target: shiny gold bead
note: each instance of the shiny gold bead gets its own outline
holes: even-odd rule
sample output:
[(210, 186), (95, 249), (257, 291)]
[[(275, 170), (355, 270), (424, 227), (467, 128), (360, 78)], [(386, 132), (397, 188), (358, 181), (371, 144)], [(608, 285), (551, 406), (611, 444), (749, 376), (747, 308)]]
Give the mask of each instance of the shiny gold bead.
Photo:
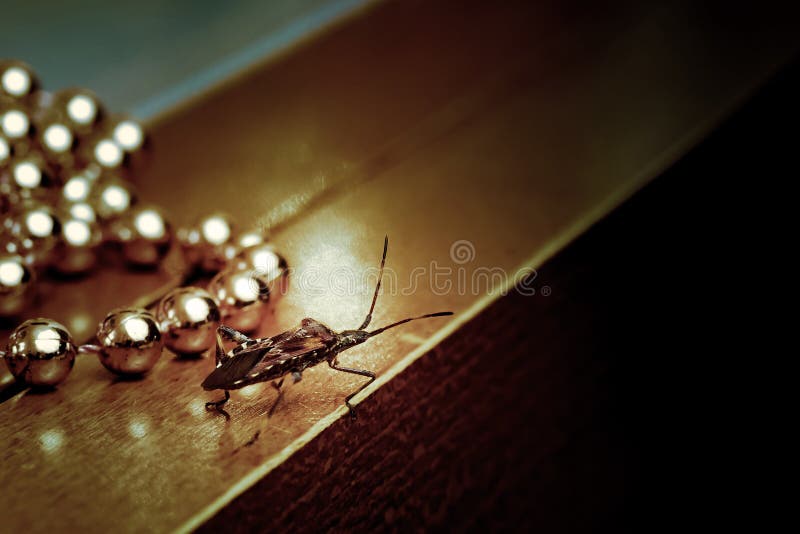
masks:
[(196, 287), (184, 287), (175, 289), (162, 298), (157, 309), (156, 318), (161, 326), (165, 344), (169, 349), (178, 354), (198, 354), (204, 352), (215, 345), (217, 328), (220, 324), (220, 311), (215, 300), (206, 290)]
[(215, 273), (223, 269), (236, 253), (238, 248), (235, 243), (234, 224), (229, 216), (222, 214), (212, 214), (200, 220), (195, 228), (180, 231), (179, 236), (187, 262), (206, 272)]
[(156, 267), (164, 256), (169, 252), (173, 237), (171, 228), (160, 209), (147, 205), (140, 205), (133, 208), (122, 217), (110, 224), (108, 233), (112, 239), (120, 244), (126, 261), (134, 265), (142, 267)]
[(66, 119), (72, 131), (81, 136), (86, 136), (94, 131), (100, 123), (105, 113), (102, 104), (95, 94), (87, 89), (77, 88), (72, 88), (59, 91), (53, 95), (51, 106)]
[(104, 132), (85, 141), (82, 146), (80, 152), (80, 159), (86, 164), (96, 164), (103, 170), (107, 172), (123, 172), (128, 162), (128, 158), (126, 153), (111, 136)]
[(163, 345), (163, 340), (154, 316), (149, 312), (143, 309), (118, 309), (109, 313), (99, 326), (97, 333), (97, 337), (100, 350), (98, 355), (101, 363), (109, 370), (120, 375), (137, 375), (145, 373), (153, 367), (161, 356)]
[(72, 167), (75, 162), (73, 152), (77, 144), (77, 137), (73, 131), (69, 121), (59, 113), (52, 109), (48, 109), (40, 114), (36, 121), (36, 138), (39, 148), (51, 163), (59, 167)]
[(86, 169), (74, 170), (64, 173), (65, 180), (60, 192), (59, 202), (72, 204), (79, 203), (89, 203), (92, 191), (95, 184), (96, 178)]
[(4, 359), (8, 368), (15, 377), (29, 385), (50, 387), (58, 385), (68, 376), (73, 366), (76, 353), (76, 348), (68, 331), (58, 322), (48, 319), (39, 318), (26, 321), (14, 330), (9, 339)]
[(141, 123), (137, 120), (129, 116), (123, 115), (115, 115), (108, 120), (104, 127), (105, 135), (116, 142), (125, 155), (125, 160), (122, 164), (128, 167), (134, 167), (142, 165), (147, 158), (149, 140)]
[(91, 192), (88, 199), (98, 217), (103, 220), (116, 218), (130, 210), (135, 204), (137, 200), (134, 187), (130, 183), (115, 175), (111, 174), (103, 174), (94, 182), (91, 188)]
[(236, 244), (239, 250), (240, 250), (262, 244), (266, 242), (265, 236), (262, 232), (258, 231), (250, 231), (239, 234), (236, 239)]
[(65, 182), (60, 191), (60, 198), (56, 200), (58, 213), (65, 219), (72, 218), (91, 223), (98, 222), (98, 218), (92, 203), (92, 193), (99, 175), (93, 168), (84, 167), (80, 169), (74, 169), (64, 174)]
[(259, 274), (259, 275), (268, 279), (275, 279), (285, 274), (287, 267), (287, 262), (277, 251), (274, 245), (270, 243), (261, 243), (255, 245), (246, 247), (240, 250), (234, 258), (232, 264), (241, 267), (249, 267)]
[(7, 100), (0, 100), (0, 132), (8, 139), (9, 143), (17, 146), (23, 151), (28, 151), (30, 138), (34, 130), (30, 110), (21, 103)]
[(47, 163), (38, 153), (31, 153), (22, 157), (15, 157), (9, 162), (7, 171), (8, 181), (13, 183), (26, 198), (34, 198), (49, 200), (59, 183), (58, 177), (52, 166)]
[(21, 256), (17, 255), (8, 255), (0, 250), (0, 317), (13, 317), (22, 312), (33, 299), (35, 278), (33, 271), (26, 265)]
[(288, 266), (286, 260), (278, 253), (273, 245), (269, 243), (262, 243), (242, 249), (231, 261), (231, 265), (243, 269), (250, 269), (253, 275), (266, 284), (272, 303), (286, 292), (288, 280)]
[(27, 264), (40, 268), (46, 267), (49, 263), (61, 232), (61, 225), (52, 208), (43, 204), (33, 201), (27, 201), (10, 216), (5, 217), (3, 222), (6, 233), (10, 238), (6, 244), (6, 251), (23, 257)]
[(111, 133), (111, 136), (124, 151), (128, 153), (134, 153), (142, 149), (146, 144), (147, 140), (144, 129), (138, 121), (130, 117), (122, 115), (118, 115), (109, 120), (108, 129)]
[(68, 213), (61, 217), (62, 229), (60, 239), (56, 245), (51, 258), (50, 267), (60, 273), (69, 275), (85, 273), (96, 264), (98, 248), (102, 241), (102, 231), (96, 223), (75, 217)]
[(32, 69), (26, 64), (22, 62), (13, 60), (4, 60), (0, 62), (0, 96), (15, 100), (24, 100), (28, 98), (38, 89), (39, 85), (38, 79)]
[(259, 326), (269, 311), (267, 305), (270, 296), (268, 283), (254, 274), (251, 268), (232, 268), (219, 273), (210, 281), (208, 290), (219, 304), (223, 324), (242, 332), (252, 332)]

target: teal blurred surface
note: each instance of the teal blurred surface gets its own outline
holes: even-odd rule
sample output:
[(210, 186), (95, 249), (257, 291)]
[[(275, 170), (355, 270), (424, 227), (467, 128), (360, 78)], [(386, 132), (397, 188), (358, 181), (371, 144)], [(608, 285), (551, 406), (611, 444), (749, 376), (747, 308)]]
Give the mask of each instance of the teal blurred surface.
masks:
[(67, 1), (3, 0), (0, 4), (0, 57), (24, 60), (35, 69), (47, 90), (79, 85), (90, 88), (113, 110), (130, 112), (143, 119), (150, 119), (234, 75), (247, 67), (262, 61), (366, 4), (369, 0), (298, 0), (275, 2), (244, 0), (227, 2), (210, 0), (140, 0), (136, 2), (114, 2), (94, 0)]

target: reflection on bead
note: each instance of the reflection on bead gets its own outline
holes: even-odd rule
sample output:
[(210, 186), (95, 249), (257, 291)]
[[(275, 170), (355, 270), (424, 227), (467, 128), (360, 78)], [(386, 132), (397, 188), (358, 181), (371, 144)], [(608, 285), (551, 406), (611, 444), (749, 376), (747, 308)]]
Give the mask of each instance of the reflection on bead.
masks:
[(143, 309), (118, 309), (109, 313), (100, 325), (97, 332), (97, 338), (100, 346), (99, 359), (106, 368), (115, 373), (122, 375), (138, 375), (151, 370), (161, 355), (163, 343), (154, 315)]
[(214, 277), (209, 284), (209, 291), (219, 304), (223, 323), (237, 330), (244, 332), (252, 332), (259, 326), (268, 312), (266, 304), (270, 297), (268, 284), (257, 276), (248, 268), (237, 268), (223, 271)]
[(40, 168), (31, 161), (20, 161), (13, 164), (12, 174), (16, 184), (20, 187), (30, 189), (37, 187), (42, 183), (42, 174)]
[(88, 124), (94, 121), (97, 115), (98, 107), (93, 99), (88, 96), (82, 94), (78, 94), (69, 99), (66, 105), (67, 112), (71, 120), (76, 123), (83, 125)]
[(221, 245), (230, 241), (233, 231), (233, 225), (229, 217), (217, 214), (208, 217), (202, 220), (200, 224), (200, 230), (202, 238), (205, 242), (214, 245)]
[(20, 314), (33, 299), (34, 287), (34, 274), (19, 255), (8, 255), (0, 250), (0, 317), (12, 317)]
[(121, 244), (124, 257), (129, 262), (136, 265), (146, 267), (155, 267), (169, 251), (172, 241), (172, 230), (161, 211), (153, 206), (139, 205), (109, 226), (109, 233), (112, 238)]
[(64, 153), (71, 149), (74, 139), (72, 133), (66, 125), (59, 123), (54, 123), (47, 126), (43, 129), (42, 136), (43, 145), (49, 150), (56, 153)]
[(184, 287), (175, 289), (166, 295), (160, 302), (157, 310), (156, 317), (162, 329), (165, 344), (169, 349), (178, 354), (196, 354), (204, 352), (213, 346), (216, 341), (216, 332), (220, 322), (220, 311), (215, 300), (207, 291), (197, 287)]
[(25, 99), (32, 94), (38, 87), (38, 81), (32, 69), (27, 65), (18, 61), (6, 60), (0, 62), (0, 96), (5, 96), (17, 100)]
[(143, 127), (136, 119), (122, 115), (118, 115), (111, 118), (105, 126), (106, 135), (115, 142), (125, 155), (124, 165), (128, 167), (137, 166), (144, 162), (147, 149), (147, 138)]
[(56, 321), (40, 318), (26, 321), (14, 330), (9, 339), (4, 359), (11, 373), (18, 379), (32, 386), (56, 386), (68, 376), (73, 366), (76, 352), (76, 348), (67, 329)]
[(61, 230), (61, 224), (50, 207), (34, 201), (27, 201), (10, 217), (4, 218), (4, 224), (7, 234), (10, 238), (6, 246), (7, 251), (22, 256), (26, 263), (40, 267), (45, 267), (49, 262), (54, 248), (58, 240)]
[(130, 119), (126, 119), (120, 121), (113, 126), (112, 133), (113, 138), (121, 148), (127, 152), (134, 152), (142, 147), (144, 143), (144, 131), (139, 123)]
[(229, 216), (222, 214), (213, 214), (200, 220), (195, 229), (181, 231), (180, 237), (187, 262), (198, 267), (205, 272), (219, 272), (236, 253), (238, 249), (235, 244), (234, 233), (234, 226)]
[(16, 158), (9, 163), (9, 173), (13, 181), (20, 189), (37, 194), (45, 194), (46, 189), (58, 184), (57, 179), (55, 174), (47, 163), (37, 154), (30, 154), (22, 158)]
[(276, 252), (275, 247), (267, 242), (244, 248), (236, 255), (231, 264), (241, 269), (249, 269), (253, 275), (267, 285), (272, 304), (287, 291), (288, 267), (286, 260)]
[(12, 156), (12, 147), (4, 136), (0, 134), (0, 171), (7, 166)]
[(97, 215), (102, 219), (112, 219), (126, 212), (136, 201), (136, 196), (133, 187), (126, 181), (112, 175), (110, 176), (101, 176), (92, 190), (90, 196), (90, 201), (94, 208)]
[(97, 258), (97, 247), (102, 243), (102, 233), (98, 225), (67, 214), (62, 217), (62, 227), (61, 238), (55, 248), (51, 262), (51, 267), (63, 274), (76, 274), (85, 273), (93, 267)]
[(62, 116), (54, 111), (49, 110), (42, 113), (36, 120), (37, 139), (39, 148), (51, 163), (57, 166), (71, 168), (74, 164), (73, 151), (76, 145), (77, 139), (67, 120)]
[(237, 245), (240, 250), (246, 248), (265, 243), (265, 238), (261, 231), (250, 231), (241, 234), (237, 237), (236, 242)]
[(107, 122), (106, 129), (109, 138), (113, 140), (122, 150), (126, 154), (134, 156), (142, 152), (147, 144), (147, 137), (141, 123), (135, 119), (122, 115), (116, 115)]
[(71, 174), (64, 185), (62, 192), (62, 196), (66, 201), (74, 203), (85, 202), (88, 198), (91, 191), (93, 181), (89, 177), (80, 172)]
[(92, 132), (101, 120), (104, 114), (102, 105), (94, 93), (85, 89), (66, 89), (53, 94), (53, 108), (64, 116), (72, 130), (79, 135), (84, 136)]
[(0, 130), (7, 138), (13, 142), (28, 137), (31, 131), (31, 123), (30, 118), (26, 110), (21, 106), (14, 104), (0, 106)]
[(65, 206), (65, 210), (72, 218), (91, 223), (95, 222), (97, 218), (94, 210), (90, 204), (83, 202), (76, 202), (74, 203), (66, 202), (61, 205)]
[(90, 149), (89, 154), (91, 158), (86, 161), (91, 161), (99, 164), (102, 168), (112, 170), (122, 168), (125, 158), (125, 153), (113, 139), (103, 137), (90, 144)]
[(234, 260), (235, 264), (244, 267), (248, 267), (254, 270), (261, 276), (271, 280), (285, 274), (287, 268), (287, 264), (285, 259), (277, 253), (275, 247), (271, 244), (267, 243), (263, 243), (244, 248), (235, 256)]

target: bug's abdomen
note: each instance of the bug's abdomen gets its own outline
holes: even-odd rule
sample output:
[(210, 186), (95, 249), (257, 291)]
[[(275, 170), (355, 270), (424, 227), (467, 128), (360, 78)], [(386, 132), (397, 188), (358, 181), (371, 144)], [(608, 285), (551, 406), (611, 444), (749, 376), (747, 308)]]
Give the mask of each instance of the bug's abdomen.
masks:
[(258, 365), (248, 376), (244, 385), (277, 379), (292, 372), (302, 372), (306, 367), (310, 366), (315, 359), (316, 353), (314, 352), (283, 359), (277, 358), (270, 361), (265, 361), (262, 365)]
[(246, 377), (234, 384), (228, 389), (237, 389), (251, 384), (278, 379), (292, 372), (301, 372), (308, 367), (315, 365), (324, 359), (324, 351), (313, 351), (294, 356), (283, 358), (279, 357), (259, 363), (248, 373)]
[(292, 371), (287, 364), (289, 362), (277, 362), (279, 363), (269, 364), (250, 374), (245, 378), (245, 382), (241, 387), (258, 382), (263, 382), (277, 379), (291, 372)]

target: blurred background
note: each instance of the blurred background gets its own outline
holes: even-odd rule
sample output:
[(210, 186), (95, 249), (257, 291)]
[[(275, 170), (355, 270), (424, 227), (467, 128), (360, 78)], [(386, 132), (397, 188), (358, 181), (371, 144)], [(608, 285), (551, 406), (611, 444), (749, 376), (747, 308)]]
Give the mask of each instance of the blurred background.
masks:
[(242, 70), (277, 54), (324, 27), (370, 3), (366, 0), (295, 0), (287, 2), (190, 0), (143, 0), (135, 2), (111, 2), (99, 0), (85, 0), (77, 2), (11, 0), (3, 2), (0, 20), (0, 56), (25, 61), (39, 73), (44, 86), (52, 90), (75, 86), (88, 87), (101, 96), (110, 109), (125, 110), (142, 119), (148, 119)]

